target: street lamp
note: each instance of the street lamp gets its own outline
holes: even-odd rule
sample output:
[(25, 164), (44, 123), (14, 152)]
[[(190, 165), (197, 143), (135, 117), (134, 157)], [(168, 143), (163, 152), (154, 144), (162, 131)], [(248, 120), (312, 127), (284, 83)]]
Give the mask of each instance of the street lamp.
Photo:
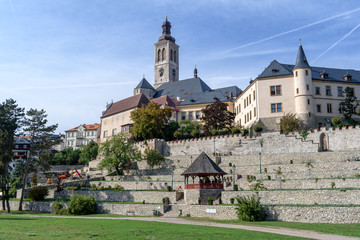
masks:
[(235, 172), (236, 166), (234, 163), (232, 166), (233, 172), (232, 170), (233, 174), (233, 187), (235, 184)]
[(259, 152), (259, 156), (260, 168), (260, 173), (262, 173), (261, 164), (261, 152)]
[(213, 140), (214, 146), (214, 157), (216, 152), (215, 149), (215, 139)]
[(171, 168), (172, 172), (172, 176), (171, 187), (172, 192), (173, 190), (173, 180), (174, 170), (174, 166)]

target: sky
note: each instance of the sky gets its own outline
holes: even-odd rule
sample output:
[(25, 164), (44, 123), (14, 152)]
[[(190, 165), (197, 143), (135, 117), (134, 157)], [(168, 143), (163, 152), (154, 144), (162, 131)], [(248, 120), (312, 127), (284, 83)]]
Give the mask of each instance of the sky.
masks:
[(194, 66), (198, 68), (198, 76), (212, 88), (216, 88), (236, 85), (241, 89), (246, 89), (250, 79), (255, 79), (273, 60), (294, 65), (300, 39), (310, 65), (314, 66), (353, 69), (360, 70), (360, 1), (267, 0), (247, 1), (215, 0), (151, 0), (53, 0), (49, 1), (41, 0), (0, 0), (0, 101), (10, 98), (15, 99), (19, 105), (27, 110), (31, 108), (44, 109), (47, 113), (50, 124), (59, 124), (56, 134), (83, 124), (99, 123), (101, 114), (108, 102), (120, 100), (133, 95), (133, 89), (144, 76), (150, 83), (154, 83), (154, 45), (162, 33), (161, 25), (167, 15), (172, 25), (172, 34), (179, 46), (180, 80), (192, 77)]

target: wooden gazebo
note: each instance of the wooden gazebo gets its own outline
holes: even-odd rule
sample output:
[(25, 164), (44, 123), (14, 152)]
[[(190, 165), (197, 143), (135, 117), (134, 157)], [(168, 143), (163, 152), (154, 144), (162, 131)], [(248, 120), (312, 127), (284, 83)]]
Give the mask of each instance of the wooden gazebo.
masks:
[[(210, 159), (208, 155), (204, 152), (202, 152), (190, 166), (181, 174), (184, 178), (185, 189), (223, 189), (224, 177), (227, 173), (222, 170), (215, 162)], [(193, 179), (189, 184), (189, 178)]]

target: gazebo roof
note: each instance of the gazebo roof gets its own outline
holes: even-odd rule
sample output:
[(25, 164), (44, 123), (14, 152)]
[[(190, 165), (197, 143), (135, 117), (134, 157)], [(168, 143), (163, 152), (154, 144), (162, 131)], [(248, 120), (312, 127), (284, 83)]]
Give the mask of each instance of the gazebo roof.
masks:
[(215, 162), (210, 159), (208, 155), (204, 152), (202, 152), (196, 159), (181, 175), (186, 176), (192, 175), (199, 176), (205, 176), (210, 175), (208, 176), (217, 175), (226, 175), (227, 173), (222, 170)]

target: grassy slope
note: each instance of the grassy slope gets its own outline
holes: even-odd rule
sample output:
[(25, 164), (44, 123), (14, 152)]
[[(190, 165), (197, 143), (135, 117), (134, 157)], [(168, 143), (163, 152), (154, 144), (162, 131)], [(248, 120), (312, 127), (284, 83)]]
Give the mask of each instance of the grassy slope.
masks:
[(219, 228), (212, 228), (200, 226), (184, 225), (179, 225), (167, 223), (158, 223), (138, 221), (131, 221), (127, 220), (121, 221), (114, 220), (80, 219), (35, 218), (30, 218), (19, 215), (14, 215), (0, 214), (0, 239), (91, 239), (164, 239), (168, 240), (175, 239), (189, 240), (232, 239), (304, 239), (287, 236), (265, 233), (231, 229)]

